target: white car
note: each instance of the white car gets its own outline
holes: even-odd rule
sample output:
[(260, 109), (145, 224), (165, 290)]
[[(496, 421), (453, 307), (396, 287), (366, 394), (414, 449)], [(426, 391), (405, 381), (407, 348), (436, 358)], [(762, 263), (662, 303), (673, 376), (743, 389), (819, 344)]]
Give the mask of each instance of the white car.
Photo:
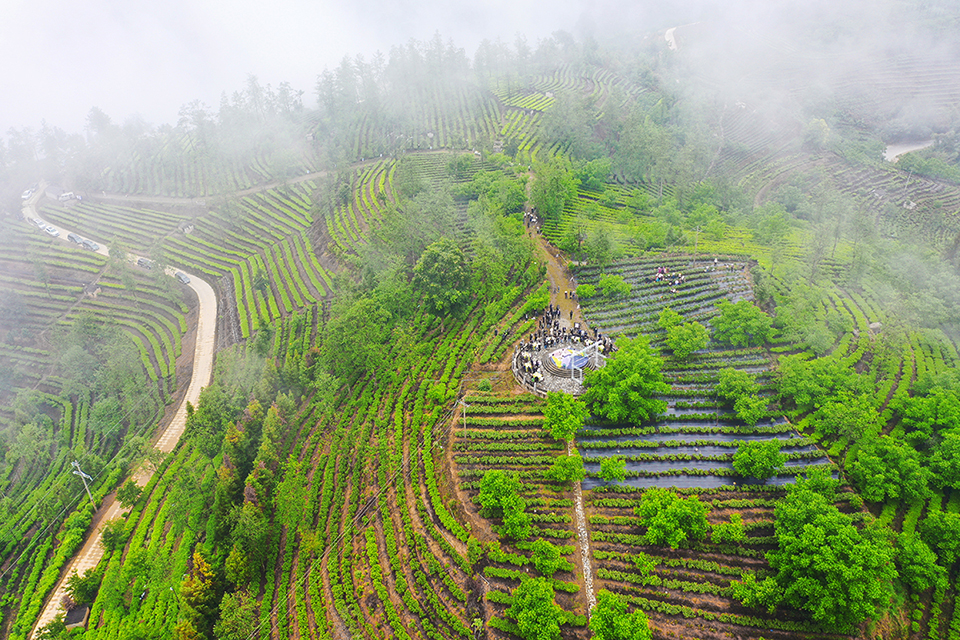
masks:
[(46, 225), (48, 224), (40, 219), (33, 218), (35, 219), (31, 219), (31, 220), (36, 226), (42, 230), (45, 230), (48, 225)]
[(60, 234), (59, 230), (52, 226), (49, 225), (44, 228), (44, 231), (49, 235), (55, 237), (59, 236)]
[(35, 188), (31, 188), (24, 191), (21, 196), (22, 199), (25, 200), (29, 199), (35, 192)]

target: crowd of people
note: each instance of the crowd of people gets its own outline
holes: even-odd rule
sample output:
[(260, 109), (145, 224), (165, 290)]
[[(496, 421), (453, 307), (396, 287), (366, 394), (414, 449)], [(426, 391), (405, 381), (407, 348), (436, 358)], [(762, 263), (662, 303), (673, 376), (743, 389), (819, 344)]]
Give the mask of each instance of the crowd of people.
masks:
[(542, 228), (540, 225), (540, 220), (535, 211), (531, 211), (524, 214), (524, 223), (526, 228), (530, 229), (532, 226), (538, 235), (542, 235)]
[(648, 279), (653, 282), (666, 284), (675, 287), (685, 283), (686, 281), (686, 276), (679, 272), (675, 272), (671, 273), (669, 266), (658, 266), (656, 273)]
[[(558, 305), (550, 304), (538, 318), (536, 327), (527, 340), (520, 343), (517, 365), (530, 382), (537, 383), (542, 382), (544, 375), (542, 363), (538, 355), (541, 351), (560, 347), (564, 345), (577, 346), (589, 346), (595, 343), (600, 354), (609, 354), (615, 350), (614, 342), (594, 328), (591, 332), (582, 327), (580, 322), (574, 322), (572, 327), (560, 325), (561, 311)], [(530, 314), (526, 314), (525, 319), (529, 319)]]

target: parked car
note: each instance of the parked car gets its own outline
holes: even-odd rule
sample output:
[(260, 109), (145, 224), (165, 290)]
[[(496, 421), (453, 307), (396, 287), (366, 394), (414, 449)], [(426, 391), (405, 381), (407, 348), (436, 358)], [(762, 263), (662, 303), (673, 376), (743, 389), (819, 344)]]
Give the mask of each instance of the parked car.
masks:
[(82, 242), (82, 246), (92, 251), (99, 251), (99, 245), (91, 240), (83, 239)]
[(83, 242), (83, 238), (74, 233), (69, 233), (67, 237), (69, 241), (70, 241), (77, 244), (82, 244)]
[(187, 284), (190, 282), (190, 278), (185, 274), (181, 272), (177, 271), (179, 272), (176, 272), (175, 276), (179, 282), (183, 284)]
[(22, 193), (21, 197), (24, 201), (25, 200), (29, 199), (35, 192), (35, 188), (29, 188)]
[(68, 201), (75, 198), (75, 194), (71, 191), (72, 192), (67, 192), (63, 193), (58, 196), (58, 200), (62, 202)]
[(141, 267), (147, 269), (153, 269), (154, 263), (150, 260), (146, 258), (141, 257), (137, 259), (136, 264)]
[(44, 231), (49, 235), (55, 237), (59, 236), (60, 234), (59, 230), (58, 230), (54, 227), (50, 225), (49, 225), (44, 228)]
[(39, 228), (43, 230), (44, 229), (48, 226), (46, 222), (39, 219), (33, 218), (35, 219), (31, 219), (32, 223), (36, 225)]

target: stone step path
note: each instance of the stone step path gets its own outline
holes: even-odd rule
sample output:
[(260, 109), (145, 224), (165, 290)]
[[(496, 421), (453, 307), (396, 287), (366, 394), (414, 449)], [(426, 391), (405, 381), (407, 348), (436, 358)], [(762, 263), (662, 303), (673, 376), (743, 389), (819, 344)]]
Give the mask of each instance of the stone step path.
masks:
[[(531, 234), (538, 244), (547, 265), (547, 278), (551, 286), (551, 303), (560, 308), (561, 326), (572, 327), (574, 322), (580, 322), (584, 329), (588, 329), (578, 304), (569, 294), (575, 291), (577, 283), (570, 275), (565, 266), (560, 252), (542, 237)], [(596, 604), (594, 589), (589, 535), (584, 510), (581, 483), (574, 483), (575, 512), (577, 531), (576, 543), (580, 550), (584, 576), (584, 592), (587, 600), (588, 616)], [(569, 441), (566, 454), (571, 455), (575, 451), (573, 441)], [(581, 386), (577, 385), (581, 391)]]
[[(586, 520), (584, 510), (581, 483), (577, 482), (574, 486), (575, 502), (575, 512), (577, 524), (577, 541), (580, 549), (584, 575), (584, 583), (588, 609), (588, 616), (596, 604), (593, 582), (589, 533), (586, 526)], [(567, 455), (571, 455), (575, 452), (573, 441), (568, 441)]]

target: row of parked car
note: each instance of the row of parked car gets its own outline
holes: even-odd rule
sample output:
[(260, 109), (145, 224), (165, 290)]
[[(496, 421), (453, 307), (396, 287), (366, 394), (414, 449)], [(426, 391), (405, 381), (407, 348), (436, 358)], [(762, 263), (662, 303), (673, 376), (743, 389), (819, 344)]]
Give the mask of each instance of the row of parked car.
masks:
[[(95, 242), (91, 240), (83, 238), (75, 233), (70, 233), (66, 236), (68, 240), (89, 250), (94, 251), (99, 251), (99, 245)], [(34, 218), (29, 221), (52, 237), (59, 237), (60, 233), (58, 229), (38, 218)]]
[[(95, 242), (91, 240), (83, 238), (77, 234), (70, 232), (67, 236), (68, 240), (89, 250), (94, 251), (99, 251), (99, 245)], [(58, 237), (60, 234), (59, 230), (40, 219), (34, 217), (29, 221), (52, 237)], [(138, 257), (135, 263), (140, 267), (149, 270), (153, 269), (155, 265), (153, 261), (143, 257)], [(182, 272), (178, 271), (174, 275), (181, 284), (189, 284), (190, 278)], [(34, 185), (23, 192), (22, 197), (25, 200), (29, 199), (36, 191), (39, 185)], [(77, 196), (72, 192), (68, 192), (60, 195), (59, 199), (62, 201), (70, 200), (75, 198), (79, 200), (81, 196)]]
[[(155, 263), (150, 259), (143, 257), (139, 257), (136, 261), (137, 266), (151, 271), (155, 266)], [(183, 284), (187, 284), (190, 282), (190, 278), (182, 272), (178, 271), (175, 274), (176, 279)]]
[(69, 233), (67, 237), (70, 241), (82, 246), (92, 251), (99, 251), (99, 245), (95, 242), (91, 240), (83, 238), (78, 235), (74, 233)]
[(49, 235), (53, 237), (58, 237), (60, 234), (59, 230), (42, 220), (34, 218), (34, 219), (29, 220), (34, 224), (41, 230), (45, 232)]

